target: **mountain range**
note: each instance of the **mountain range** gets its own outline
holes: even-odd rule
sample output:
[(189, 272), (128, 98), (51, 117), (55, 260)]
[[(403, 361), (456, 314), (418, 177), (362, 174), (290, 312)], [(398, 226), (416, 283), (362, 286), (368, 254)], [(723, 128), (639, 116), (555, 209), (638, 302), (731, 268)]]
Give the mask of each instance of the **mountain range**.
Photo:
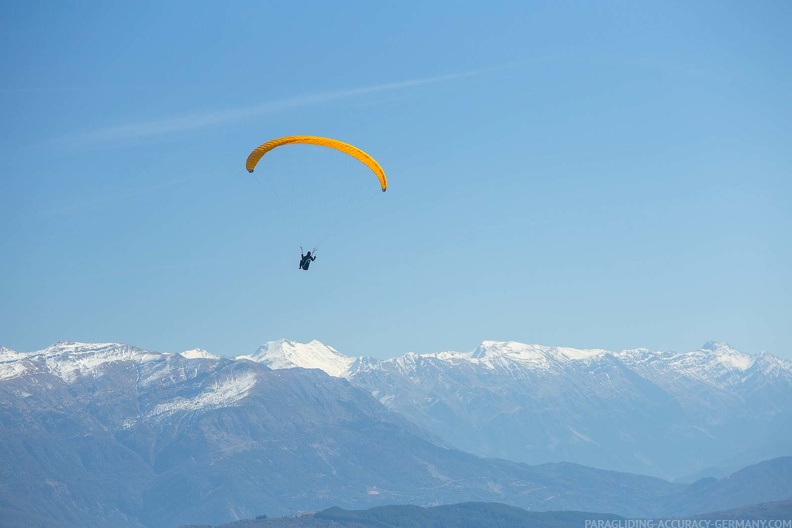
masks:
[(255, 354), (243, 357), (279, 369), (294, 367), (321, 369), (332, 376), (342, 377), (373, 394), (380, 402), (456, 447), (478, 455), (531, 463), (570, 461), (601, 468), (652, 475), (668, 479), (694, 480), (707, 475), (723, 476), (747, 464), (777, 456), (792, 455), (792, 362), (765, 353), (750, 356), (721, 343), (709, 342), (698, 350), (684, 353), (662, 352), (639, 349), (616, 352), (486, 341), (473, 351), (405, 355), (394, 359), (350, 358), (316, 341), (306, 344), (282, 340), (263, 345)]
[[(419, 371), (421, 366), (460, 363), (469, 379), (468, 393), (499, 404), (508, 387), (482, 387), (472, 366), (479, 363), (494, 370), (510, 368), (484, 349), (466, 355), (450, 353), (376, 361), (369, 358), (347, 358), (320, 343), (298, 344), (282, 341), (266, 345), (250, 357), (222, 358), (197, 349), (177, 354), (153, 352), (122, 344), (59, 343), (39, 352), (21, 353), (0, 347), (0, 526), (21, 526), (165, 528), (191, 523), (214, 524), (265, 514), (275, 516), (334, 507), (357, 508), (391, 504), (440, 505), (467, 501), (502, 502), (530, 510), (571, 510), (609, 512), (624, 516), (687, 515), (742, 505), (792, 498), (792, 458), (778, 458), (719, 479), (706, 479), (687, 485), (648, 476), (596, 469), (569, 462), (528, 465), (517, 461), (474, 456), (400, 410), (408, 399), (456, 385), (437, 369), (432, 390), (419, 386), (431, 379), (431, 370)], [(779, 360), (769, 386), (783, 394), (784, 363)], [(593, 408), (611, 404), (604, 389), (589, 396)], [(394, 379), (394, 385), (373, 389), (360, 380)], [(412, 376), (389, 378), (390, 370), (412, 372)], [(768, 389), (760, 386), (755, 392), (763, 402)], [(448, 393), (447, 402), (463, 397), (463, 393)], [(424, 400), (421, 414), (434, 407)]]

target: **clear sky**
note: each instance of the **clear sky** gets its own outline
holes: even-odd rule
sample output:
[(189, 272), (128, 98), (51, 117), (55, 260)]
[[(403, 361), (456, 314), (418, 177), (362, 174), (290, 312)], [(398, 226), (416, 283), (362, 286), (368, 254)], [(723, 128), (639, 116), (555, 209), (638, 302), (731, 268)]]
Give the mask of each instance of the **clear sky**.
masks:
[[(709, 340), (724, 341), (743, 351), (792, 356), (792, 1), (496, 2), (259, 1), (47, 2), (7, 0), (0, 3), (0, 345), (28, 352), (62, 340), (126, 343), (157, 351), (176, 352), (197, 347), (225, 356), (252, 353), (261, 343), (281, 338), (321, 341), (348, 355), (395, 356), (408, 352), (467, 351), (488, 339), (585, 348), (693, 350)], [(293, 133), (327, 136), (357, 145), (372, 154), (385, 168), (391, 187), (383, 194), (371, 172), (351, 158), (321, 147), (287, 146), (266, 155), (253, 175), (243, 169), (248, 152), (264, 141)], [(300, 246), (319, 246), (318, 259), (307, 273), (297, 269)]]

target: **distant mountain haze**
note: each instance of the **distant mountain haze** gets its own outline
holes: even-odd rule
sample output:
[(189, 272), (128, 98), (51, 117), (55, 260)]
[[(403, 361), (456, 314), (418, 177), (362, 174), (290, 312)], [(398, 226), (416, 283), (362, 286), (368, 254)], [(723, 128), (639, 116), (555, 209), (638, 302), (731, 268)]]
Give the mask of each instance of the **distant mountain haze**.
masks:
[[(717, 343), (685, 356), (637, 351), (615, 353), (487, 342), (473, 352), (406, 356), (385, 361), (346, 357), (324, 344), (277, 341), (244, 358), (226, 359), (198, 349), (178, 354), (162, 354), (122, 344), (62, 342), (40, 351), (21, 353), (0, 347), (0, 526), (12, 528), (26, 526), (163, 528), (187, 524), (215, 524), (262, 515), (279, 516), (334, 507), (357, 509), (390, 504), (441, 505), (468, 501), (501, 502), (533, 511), (562, 510), (605, 512), (627, 517), (693, 514), (792, 498), (792, 458), (776, 458), (720, 479), (707, 479), (687, 485), (648, 476), (592, 468), (568, 462), (529, 466), (514, 460), (478, 457), (462, 450), (460, 432), (482, 433), (467, 440), (481, 452), (514, 446), (516, 453), (609, 453), (611, 437), (633, 434), (617, 446), (632, 460), (635, 452), (655, 454), (672, 435), (660, 438), (631, 429), (661, 419), (683, 437), (669, 447), (683, 454), (686, 444), (704, 459), (710, 445), (729, 455), (761, 444), (775, 427), (776, 441), (789, 439), (781, 419), (789, 410), (789, 364), (768, 355), (748, 358)], [(498, 434), (514, 434), (515, 439), (498, 439)], [(659, 455), (651, 467), (662, 467)], [(747, 429), (738, 436), (737, 424)]]
[(281, 340), (268, 343), (247, 358), (277, 369), (298, 367), (320, 369), (370, 391), (378, 400), (454, 446), (475, 454), (530, 463), (570, 461), (597, 467), (652, 475), (670, 479), (683, 479), (688, 476), (725, 475), (745, 465), (776, 456), (792, 455), (792, 363), (766, 353), (746, 355), (722, 343), (709, 342), (699, 350), (685, 353), (661, 352), (639, 349), (614, 352), (487, 341), (471, 352), (444, 352), (429, 354), (410, 354), (387, 360), (348, 357), (316, 341), (304, 344)]

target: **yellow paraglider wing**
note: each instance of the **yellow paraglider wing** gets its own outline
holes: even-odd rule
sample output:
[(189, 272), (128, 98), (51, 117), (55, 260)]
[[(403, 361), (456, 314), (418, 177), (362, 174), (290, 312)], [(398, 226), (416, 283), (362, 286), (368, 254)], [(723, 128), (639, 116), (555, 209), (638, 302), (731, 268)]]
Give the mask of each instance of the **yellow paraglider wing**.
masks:
[(352, 145), (333, 139), (315, 136), (288, 136), (269, 141), (254, 149), (247, 158), (246, 167), (249, 172), (252, 172), (261, 158), (268, 152), (273, 149), (283, 145), (294, 144), (309, 144), (322, 146), (334, 149), (345, 153), (355, 158), (364, 164), (372, 170), (378, 178), (383, 192), (387, 190), (387, 180), (384, 172), (381, 166), (369, 155), (365, 152)]

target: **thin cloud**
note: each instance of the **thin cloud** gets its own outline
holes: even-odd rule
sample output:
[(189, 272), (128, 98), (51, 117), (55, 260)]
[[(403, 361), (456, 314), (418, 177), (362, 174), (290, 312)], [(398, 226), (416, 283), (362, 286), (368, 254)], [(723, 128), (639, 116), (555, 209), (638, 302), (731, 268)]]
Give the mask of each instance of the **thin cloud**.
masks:
[(395, 82), (372, 86), (286, 98), (254, 106), (214, 112), (202, 112), (110, 127), (75, 135), (68, 136), (71, 144), (91, 144), (114, 143), (132, 140), (137, 140), (178, 133), (245, 120), (258, 115), (325, 103), (375, 93), (402, 90), (424, 85), (432, 84), (477, 76), (495, 70), (490, 68), (453, 74)]

